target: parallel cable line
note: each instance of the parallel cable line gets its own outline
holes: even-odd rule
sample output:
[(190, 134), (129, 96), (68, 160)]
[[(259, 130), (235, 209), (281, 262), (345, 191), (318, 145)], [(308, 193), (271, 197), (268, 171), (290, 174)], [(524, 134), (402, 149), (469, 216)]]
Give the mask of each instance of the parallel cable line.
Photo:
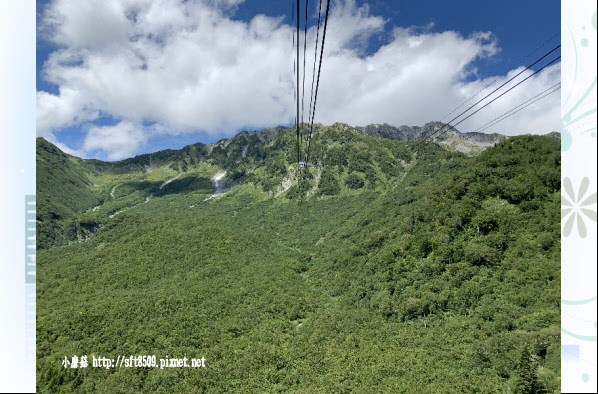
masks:
[(297, 22), (296, 32), (297, 36), (297, 47), (296, 52), (297, 60), (296, 58), (297, 64), (296, 83), (297, 87), (296, 98), (297, 102), (296, 103), (296, 123), (297, 145), (297, 167), (299, 171), (300, 153), (300, 147), (299, 124), (299, 64), (300, 60), (299, 58), (300, 54), (299, 50), (300, 40), (299, 33), (300, 35), (300, 17), (299, 12), (300, 14), (300, 9), (299, 0), (296, 0)]
[(306, 67), (306, 51), (307, 35), (307, 31), (308, 9), (308, 0), (306, 0), (305, 15), (304, 38), (303, 64), (303, 85), (302, 89), (301, 120), (301, 124), (303, 124), (304, 106), (305, 81)]
[[(558, 91), (560, 87), (546, 94), (545, 93), (553, 89), (562, 83), (559, 82), (531, 98), (508, 111), (494, 119), (481, 126), (472, 132), (480, 132), (494, 125), (516, 113), (530, 105), (540, 100), (548, 95)], [(538, 97), (544, 94), (544, 96)]]
[(322, 0), (319, 1), (318, 22), (317, 27), (316, 42), (314, 56), (314, 61), (312, 75), (312, 81), (310, 97), (310, 104), (308, 114), (308, 123), (312, 122), (311, 121), (311, 117), (313, 98), (314, 89), (315, 75), (315, 70), (317, 58), (317, 52), (319, 40), (319, 32), (320, 28), (321, 14)]
[[(293, 79), (295, 79), (295, 75), (297, 71), (296, 68), (296, 63), (297, 61), (295, 57), (295, 32), (296, 31), (292, 30), (292, 42), (293, 64)], [(294, 19), (295, 11), (295, 1), (299, 1), (297, 0), (292, 0), (291, 5), (292, 5), (291, 10), (291, 24), (294, 25), (295, 23), (295, 17)], [(297, 87), (294, 82), (293, 91), (294, 104), (296, 102), (297, 96)], [(297, 123), (297, 119), (295, 117), (295, 123)]]
[[(457, 119), (464, 114), (490, 96), (506, 85), (513, 80), (539, 62), (556, 50), (562, 46), (560, 44), (554, 48), (543, 56), (508, 80), (488, 94), (461, 113), (446, 124), (452, 123), (453, 121)], [(428, 137), (423, 137), (426, 138)]]
[[(418, 149), (428, 138), (436, 138), (440, 135), (447, 131), (444, 130), (447, 125), (451, 128), (450, 124), (457, 119), (473, 108), (487, 98), (493, 94), (513, 80), (549, 55), (556, 50), (562, 46), (560, 44), (557, 46), (530, 65), (505, 82), (488, 94), (461, 113), (454, 118), (438, 130), (433, 132), (427, 136), (425, 136), (420, 139), (421, 144), (417, 146)], [(530, 77), (536, 74), (539, 71), (546, 67), (546, 65), (539, 70), (530, 75)], [(434, 136), (435, 133), (440, 133), (436, 136)], [(523, 80), (527, 80), (529, 77), (528, 77)], [(557, 59), (561, 57), (559, 56)]]
[(306, 156), (306, 164), (308, 163), (309, 159), (310, 148), (312, 135), (313, 131), (313, 125), (317, 100), (317, 97), (321, 72), (322, 60), (324, 48), (329, 11), (330, 5), (330, 0), (327, 0), (327, 6), (326, 10), (324, 26), (319, 64), (318, 73), (314, 98), (314, 103), (313, 110), (311, 118), (311, 123), (308, 141), (308, 144)]
[[(561, 56), (559, 56), (544, 66), (510, 88), (495, 98), (478, 109), (451, 127), (455, 127), (481, 110), (507, 93), (527, 80), (545, 68), (549, 66), (561, 58)], [(446, 130), (432, 138), (437, 138), (448, 131)]]
[(553, 39), (562, 33), (558, 32), (543, 43), (531, 52), (508, 70), (502, 74), (498, 76), (491, 82), (485, 86), (480, 90), (449, 113), (442, 118), (441, 122), (460, 108), (467, 103), (477, 96), (486, 89), (492, 85), (499, 80), (501, 76), (509, 74), (507, 73), (513, 70), (523, 63), (523, 62)]
[[(291, 10), (292, 10), (291, 19), (291, 24), (294, 24), (294, 15), (295, 1), (299, 1), (297, 0), (293, 0)], [(293, 30), (292, 35), (292, 51), (294, 54), (295, 50), (295, 33)], [(294, 76), (296, 72), (296, 62), (295, 55), (293, 55), (293, 72)], [(293, 96), (294, 94), (294, 100), (296, 97), (296, 92), (294, 89)]]

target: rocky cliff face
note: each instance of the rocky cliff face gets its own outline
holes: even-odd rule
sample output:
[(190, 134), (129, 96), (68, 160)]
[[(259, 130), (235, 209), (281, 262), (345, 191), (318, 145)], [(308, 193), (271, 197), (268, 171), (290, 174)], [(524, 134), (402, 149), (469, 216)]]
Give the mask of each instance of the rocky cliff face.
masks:
[(355, 128), (373, 136), (403, 141), (413, 141), (432, 134), (445, 127), (445, 131), (438, 140), (438, 142), (446, 141), (455, 138), (464, 142), (478, 146), (489, 146), (494, 144), (507, 138), (508, 137), (498, 134), (489, 134), (472, 132), (470, 133), (461, 133), (452, 126), (446, 127), (443, 122), (434, 121), (426, 124), (422, 127), (416, 126), (403, 126), (397, 127), (386, 124), (372, 124), (365, 126), (359, 126)]

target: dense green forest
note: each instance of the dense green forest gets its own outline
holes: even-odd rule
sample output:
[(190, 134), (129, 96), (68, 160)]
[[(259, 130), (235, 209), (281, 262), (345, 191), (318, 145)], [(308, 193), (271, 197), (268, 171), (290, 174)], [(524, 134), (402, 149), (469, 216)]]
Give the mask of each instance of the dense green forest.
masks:
[[(67, 156), (42, 138), (37, 140), (37, 387), (40, 392), (300, 392), (511, 393), (560, 392), (560, 142), (542, 135), (511, 137), (471, 158), (432, 143), (424, 145), (369, 136), (344, 124), (315, 128), (311, 165), (297, 180), (295, 130), (280, 128), (244, 133), (211, 145), (197, 144), (110, 163)], [(206, 368), (63, 368), (61, 361), (74, 355), (111, 357), (135, 355), (205, 358)]]

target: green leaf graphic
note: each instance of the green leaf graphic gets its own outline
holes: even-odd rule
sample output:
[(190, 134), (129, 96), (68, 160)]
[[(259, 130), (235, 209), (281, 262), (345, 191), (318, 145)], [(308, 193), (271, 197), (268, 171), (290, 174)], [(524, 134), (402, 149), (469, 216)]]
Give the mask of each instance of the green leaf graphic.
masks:
[(572, 228), (575, 217), (575, 215), (571, 215), (570, 217), (565, 224), (563, 231), (563, 235), (566, 237), (568, 237), (571, 233)]
[(581, 208), (581, 211), (590, 219), (595, 222), (597, 221), (597, 215), (596, 211), (593, 211), (585, 208)]
[(571, 212), (572, 208), (565, 208), (567, 209), (562, 209), (561, 212), (561, 219), (563, 219)]
[(571, 181), (567, 176), (563, 181), (563, 185), (565, 189), (565, 190), (574, 203), (576, 200)]
[(595, 192), (593, 195), (589, 196), (586, 200), (581, 203), (581, 206), (587, 206), (596, 203), (597, 199), (597, 195)]
[(573, 205), (569, 200), (562, 196), (561, 197), (561, 205), (569, 206), (571, 207)]
[(588, 177), (584, 177), (580, 185), (578, 195), (578, 201), (581, 200), (587, 191), (589, 185), (589, 181)]
[(580, 214), (578, 213), (576, 213), (577, 218), (578, 232), (581, 237), (581, 238), (585, 238), (587, 235), (587, 230), (582, 218)]

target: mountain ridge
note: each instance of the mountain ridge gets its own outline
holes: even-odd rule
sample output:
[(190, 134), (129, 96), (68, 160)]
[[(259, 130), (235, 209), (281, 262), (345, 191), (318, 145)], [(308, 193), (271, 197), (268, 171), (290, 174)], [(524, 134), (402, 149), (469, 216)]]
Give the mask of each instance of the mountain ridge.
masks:
[(458, 138), (482, 146), (488, 146), (501, 141), (509, 137), (504, 135), (495, 133), (489, 134), (478, 132), (470, 132), (462, 133), (454, 127), (438, 121), (431, 121), (422, 126), (411, 126), (403, 125), (398, 127), (390, 125), (386, 123), (380, 124), (372, 124), (365, 126), (354, 127), (370, 135), (402, 141), (412, 141), (429, 136), (440, 130), (444, 130), (443, 135), (438, 138), (440, 142), (450, 136)]
[[(288, 129), (294, 130), (295, 126), (286, 127), (281, 125), (252, 131), (244, 130), (239, 132), (231, 137), (221, 139), (215, 142), (206, 144), (201, 142), (190, 144), (178, 149), (174, 149), (168, 148), (153, 152), (140, 154), (131, 157), (113, 161), (98, 160), (106, 163), (114, 163), (128, 161), (139, 158), (147, 158), (149, 162), (150, 156), (181, 151), (182, 150), (188, 149), (192, 146), (199, 147), (205, 147), (209, 150), (219, 146), (226, 147), (236, 140), (250, 138), (255, 136), (261, 143), (269, 143), (282, 131)], [(380, 124), (370, 124), (366, 126), (347, 126), (371, 136), (400, 141), (415, 141), (436, 131), (445, 126), (445, 124), (437, 121), (431, 121), (422, 126), (393, 126), (386, 123)], [(464, 141), (480, 146), (488, 147), (509, 137), (499, 134), (488, 134), (476, 132), (472, 132), (462, 133), (451, 126), (443, 136), (439, 138), (437, 142), (443, 142), (449, 137), (456, 137)], [(42, 137), (36, 138), (52, 143)], [(320, 124), (316, 124), (316, 128), (324, 126)], [(83, 159), (86, 160), (97, 160), (99, 159)]]
[(474, 154), (478, 154), (485, 149), (508, 138), (509, 137), (497, 133), (490, 134), (475, 132), (462, 133), (452, 126), (437, 121), (427, 122), (424, 126), (404, 126), (397, 127), (387, 124), (373, 124), (355, 127), (363, 132), (373, 136), (403, 141), (415, 141), (432, 135), (440, 130), (444, 130), (441, 135), (431, 140), (445, 146), (447, 149), (462, 152), (470, 155)]

